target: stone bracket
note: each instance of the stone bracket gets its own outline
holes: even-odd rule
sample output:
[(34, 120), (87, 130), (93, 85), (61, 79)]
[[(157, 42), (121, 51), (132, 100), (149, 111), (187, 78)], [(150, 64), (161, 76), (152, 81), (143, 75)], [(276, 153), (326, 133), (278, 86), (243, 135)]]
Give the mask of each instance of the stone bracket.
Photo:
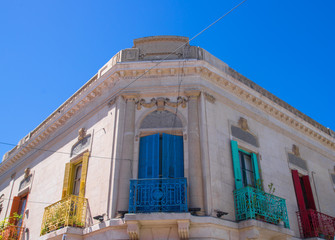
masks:
[(127, 232), (129, 236), (130, 239), (133, 240), (138, 240), (140, 235), (140, 226), (138, 221), (127, 221)]
[(178, 221), (177, 222), (178, 226), (178, 230), (179, 238), (182, 239), (188, 239), (189, 237), (189, 231), (190, 221), (188, 220), (180, 220)]

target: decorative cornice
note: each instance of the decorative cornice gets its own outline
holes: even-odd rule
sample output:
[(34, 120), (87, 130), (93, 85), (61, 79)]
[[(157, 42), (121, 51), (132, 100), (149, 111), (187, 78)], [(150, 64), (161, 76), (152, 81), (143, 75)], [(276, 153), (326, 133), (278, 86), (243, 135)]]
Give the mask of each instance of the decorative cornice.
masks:
[(156, 104), (158, 110), (160, 111), (165, 109), (165, 105), (176, 108), (177, 107), (181, 105), (182, 108), (185, 108), (187, 100), (184, 98), (180, 96), (179, 95), (176, 102), (171, 102), (169, 98), (161, 98), (163, 97), (157, 98), (152, 98), (149, 103), (146, 103), (144, 99), (140, 99), (140, 100), (136, 102), (137, 106), (137, 110), (141, 110), (142, 106), (146, 108), (151, 108), (155, 106)]
[[(262, 110), (266, 113), (326, 146), (335, 149), (335, 134), (333, 130), (328, 129), (302, 113), (251, 81), (240, 74), (229, 68), (225, 71), (217, 69), (207, 62), (200, 60), (188, 60), (184, 67), (180, 68), (169, 61), (165, 63), (161, 63), (159, 67), (150, 70), (144, 78), (158, 77), (160, 78), (183, 74), (183, 76), (199, 76), (210, 81), (238, 97), (244, 101)], [(134, 63), (138, 68), (128, 69), (122, 69), (123, 63), (117, 63), (118, 54), (116, 54), (102, 69), (81, 88), (75, 93), (45, 120), (37, 127), (19, 142), (17, 146), (4, 155), (3, 160), (0, 166), (0, 175), (15, 162), (32, 150), (64, 124), (83, 107), (112, 87), (121, 79), (133, 79), (142, 75), (151, 66), (146, 62), (138, 62)], [(191, 98), (199, 96), (200, 90), (191, 91), (186, 89), (185, 95)], [(138, 95), (130, 95), (127, 93), (122, 95), (126, 99), (138, 100)], [(165, 100), (163, 103), (168, 106), (175, 104)], [(183, 100), (182, 107), (184, 107), (186, 100)], [(143, 63), (146, 68), (141, 68)], [(108, 102), (113, 104), (113, 99)], [(209, 96), (205, 94), (207, 101)]]

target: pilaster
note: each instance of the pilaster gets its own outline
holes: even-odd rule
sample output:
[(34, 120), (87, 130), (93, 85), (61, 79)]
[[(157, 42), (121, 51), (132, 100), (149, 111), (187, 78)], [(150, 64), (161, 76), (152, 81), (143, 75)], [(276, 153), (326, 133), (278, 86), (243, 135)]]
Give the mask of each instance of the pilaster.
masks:
[(185, 90), (185, 94), (188, 98), (188, 131), (189, 165), (189, 197), (190, 195), (189, 204), (189, 208), (200, 208), (200, 211), (197, 212), (197, 215), (204, 215), (204, 209), (203, 186), (201, 157), (200, 144), (199, 124), (198, 103), (198, 99), (200, 95), (200, 91), (196, 89)]

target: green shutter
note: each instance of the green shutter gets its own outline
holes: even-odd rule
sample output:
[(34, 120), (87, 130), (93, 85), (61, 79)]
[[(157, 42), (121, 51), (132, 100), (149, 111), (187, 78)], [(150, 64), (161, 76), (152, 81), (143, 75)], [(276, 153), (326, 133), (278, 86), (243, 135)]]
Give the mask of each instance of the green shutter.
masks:
[(252, 163), (254, 172), (255, 186), (257, 187), (261, 187), (260, 180), (259, 169), (258, 165), (257, 156), (255, 153), (251, 153)]
[(243, 185), (241, 173), (240, 159), (239, 158), (238, 145), (236, 141), (231, 140), (231, 145), (232, 155), (233, 165), (235, 180), (235, 185), (236, 189), (244, 188), (243, 187)]

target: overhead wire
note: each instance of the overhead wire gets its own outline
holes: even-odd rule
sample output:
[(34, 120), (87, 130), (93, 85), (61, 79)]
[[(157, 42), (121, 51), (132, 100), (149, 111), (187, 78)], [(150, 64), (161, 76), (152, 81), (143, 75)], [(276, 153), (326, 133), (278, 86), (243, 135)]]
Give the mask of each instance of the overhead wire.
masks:
[[(245, 2), (248, 0), (243, 0), (223, 15), (209, 25), (191, 38), (189, 40), (178, 47), (172, 52), (162, 59), (157, 61), (157, 63), (153, 65), (153, 66), (146, 70), (140, 75), (130, 82), (123, 87), (118, 90), (114, 93), (108, 98), (100, 104), (91, 110), (80, 118), (58, 134), (51, 139), (42, 146), (46, 145), (64, 133), (72, 127), (81, 121), (95, 111), (96, 111), (107, 103), (109, 102), (121, 92), (128, 88), (128, 87), (148, 73), (150, 71), (155, 68), (160, 64), (167, 59), (173, 54), (175, 54), (178, 50), (182, 48), (188, 44), (211, 27), (217, 23), (240, 6)], [(22, 146), (25, 148), (29, 148), (34, 149), (40, 151), (52, 152), (56, 153), (71, 154), (59, 151), (48, 150), (43, 148), (44, 147), (38, 148), (37, 148), (26, 146)], [(178, 97), (180, 97), (180, 88), (182, 80), (181, 78), (181, 80), (178, 87)], [(0, 142), (0, 144), (10, 145), (17, 146), (16, 144), (7, 143), (5, 142)], [(101, 158), (105, 158), (113, 160), (112, 159), (114, 158), (106, 157), (94, 156), (92, 157)], [(115, 159), (118, 160), (132, 160), (130, 159)], [(176, 108), (176, 114), (178, 110), (178, 104)], [(31, 155), (35, 153), (31, 153), (28, 157), (27, 155), (26, 158), (31, 156)]]

